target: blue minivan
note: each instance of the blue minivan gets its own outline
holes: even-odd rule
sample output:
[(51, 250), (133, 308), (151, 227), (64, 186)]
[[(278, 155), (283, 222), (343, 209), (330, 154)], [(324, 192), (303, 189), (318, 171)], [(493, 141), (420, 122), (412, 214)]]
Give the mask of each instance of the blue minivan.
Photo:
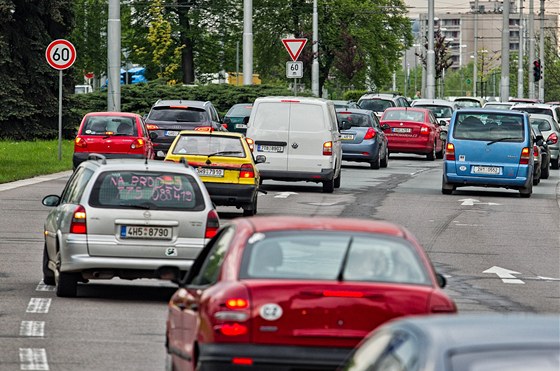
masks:
[(475, 109), (462, 109), (455, 112), (450, 123), (444, 162), (442, 189), (442, 194), (451, 194), (458, 187), (466, 186), (497, 187), (519, 190), (521, 197), (527, 198), (531, 196), (533, 183), (533, 142), (527, 114), (520, 112), (501, 110)]

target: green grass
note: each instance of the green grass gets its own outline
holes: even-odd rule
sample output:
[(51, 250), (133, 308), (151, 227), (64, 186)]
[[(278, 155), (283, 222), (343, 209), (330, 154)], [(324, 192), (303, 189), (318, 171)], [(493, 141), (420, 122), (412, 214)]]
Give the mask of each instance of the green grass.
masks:
[(58, 159), (58, 140), (40, 141), (16, 141), (0, 140), (0, 183), (4, 183), (68, 170), (72, 170), (73, 140), (62, 140), (62, 153), (61, 160)]

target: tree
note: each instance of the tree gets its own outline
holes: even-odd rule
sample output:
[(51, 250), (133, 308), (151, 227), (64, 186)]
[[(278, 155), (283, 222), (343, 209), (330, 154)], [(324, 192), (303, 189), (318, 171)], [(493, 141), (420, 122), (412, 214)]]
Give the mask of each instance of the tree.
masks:
[[(435, 74), (436, 84), (437, 86), (437, 81), (441, 79), (445, 70), (449, 68), (453, 63), (452, 57), (450, 51), (450, 41), (446, 41), (446, 37), (442, 34), (439, 28), (434, 31), (434, 43), (435, 65)], [(424, 51), (415, 53), (420, 59), (423, 66), (427, 69), (427, 62), (428, 40), (424, 35)]]

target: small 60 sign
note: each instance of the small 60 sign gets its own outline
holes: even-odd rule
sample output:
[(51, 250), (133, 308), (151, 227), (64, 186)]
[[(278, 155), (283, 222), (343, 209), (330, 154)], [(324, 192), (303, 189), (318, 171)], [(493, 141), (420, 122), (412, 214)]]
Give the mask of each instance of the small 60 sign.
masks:
[(47, 61), (52, 68), (59, 70), (63, 70), (68, 68), (72, 66), (76, 59), (76, 50), (73, 44), (66, 40), (62, 39), (58, 39), (51, 42), (48, 46), (46, 50), (45, 54)]
[(303, 62), (299, 61), (288, 61), (290, 62), (286, 62), (286, 77), (289, 78), (302, 78), (303, 76)]

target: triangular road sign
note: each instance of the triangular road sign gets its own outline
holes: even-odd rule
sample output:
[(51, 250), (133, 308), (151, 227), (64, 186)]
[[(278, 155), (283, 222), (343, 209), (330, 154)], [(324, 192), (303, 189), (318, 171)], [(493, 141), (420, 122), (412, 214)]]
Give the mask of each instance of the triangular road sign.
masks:
[(282, 39), (282, 41), (289, 54), (293, 61), (297, 61), (298, 58), (306, 43), (307, 43), (307, 39), (306, 38), (302, 38), (300, 39)]

